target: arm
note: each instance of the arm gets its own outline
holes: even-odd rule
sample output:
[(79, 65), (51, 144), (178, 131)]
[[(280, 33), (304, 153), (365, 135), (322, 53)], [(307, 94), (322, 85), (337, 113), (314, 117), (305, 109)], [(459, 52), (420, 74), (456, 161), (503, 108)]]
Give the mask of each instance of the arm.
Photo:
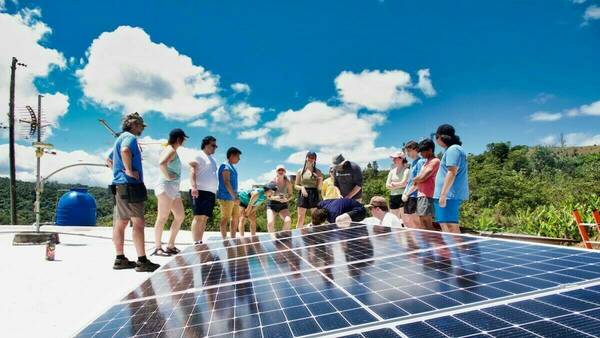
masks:
[(322, 189), (323, 177), (323, 176), (320, 170), (317, 170), (317, 189), (320, 190)]
[(453, 184), (458, 170), (458, 166), (451, 166), (453, 167), (448, 167), (448, 172), (444, 180), (442, 188), (440, 193), (439, 200), (440, 207), (445, 207), (446, 205), (447, 195), (448, 191)]
[(346, 197), (351, 199), (357, 194), (361, 191), (363, 183), (362, 171), (361, 171), (360, 167), (356, 166), (353, 166), (352, 174), (355, 185), (354, 187)]
[(293, 189), (292, 184), (288, 179), (287, 184), (287, 195), (284, 202), (289, 202), (291, 199), (293, 195)]
[(399, 183), (399, 187), (406, 187), (408, 182), (409, 176), (409, 170), (405, 168), (403, 174), (403, 178), (401, 182)]
[(390, 169), (390, 171), (389, 171), (385, 186), (386, 186), (386, 188), (390, 189), (394, 188), (391, 181), (392, 177), (392, 170), (394, 169)]
[(176, 152), (171, 146), (170, 149), (162, 155), (159, 163), (159, 167), (160, 171), (164, 178), (168, 179), (169, 180), (173, 179), (173, 178), (169, 172), (167, 167), (169, 162), (173, 159), (176, 154)]
[(222, 174), (223, 176), (223, 181), (226, 189), (230, 195), (234, 200), (238, 200), (238, 197), (236, 192), (234, 191), (230, 181), (230, 174), (229, 170), (223, 170)]
[(248, 206), (246, 207), (245, 212), (246, 216), (250, 214), (256, 206), (254, 204), (258, 198), (259, 193), (256, 191), (252, 191), (250, 195), (250, 198), (248, 202)]
[(308, 196), (308, 193), (306, 191), (305, 187), (302, 185), (301, 184), (301, 169), (296, 176), (295, 183), (295, 189), (301, 192), (301, 193), (304, 197)]
[(190, 170), (190, 175), (191, 193), (193, 198), (197, 198), (199, 196), (197, 188), (197, 183), (196, 176), (199, 168), (198, 167), (198, 162), (194, 161), (190, 161), (192, 162), (189, 162)]
[(413, 182), (416, 183), (421, 183), (427, 180), (431, 174), (432, 174), (433, 170), (432, 166), (427, 165), (423, 165), (418, 175), (414, 178)]
[(139, 180), (139, 174), (137, 171), (133, 171), (132, 166), (132, 154), (131, 150), (127, 147), (122, 147), (121, 151), (121, 155), (124, 168), (125, 175), (126, 175), (133, 178), (137, 180)]

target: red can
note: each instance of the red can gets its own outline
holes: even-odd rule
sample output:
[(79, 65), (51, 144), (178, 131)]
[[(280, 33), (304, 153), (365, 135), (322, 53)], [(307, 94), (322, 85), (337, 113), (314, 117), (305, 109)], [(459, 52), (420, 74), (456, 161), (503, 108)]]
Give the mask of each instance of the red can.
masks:
[(48, 242), (46, 248), (46, 260), (50, 261), (54, 261), (55, 257), (55, 244), (51, 242)]

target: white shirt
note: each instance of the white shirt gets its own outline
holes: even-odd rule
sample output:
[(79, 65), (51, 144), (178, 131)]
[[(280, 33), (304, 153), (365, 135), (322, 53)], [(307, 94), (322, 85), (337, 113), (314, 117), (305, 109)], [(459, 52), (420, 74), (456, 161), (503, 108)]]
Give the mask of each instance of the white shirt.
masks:
[(200, 153), (194, 160), (197, 164), (196, 171), (196, 189), (198, 190), (207, 191), (212, 193), (216, 193), (218, 186), (217, 169), (217, 165), (215, 160), (212, 155), (208, 155), (202, 151)]
[(381, 222), (381, 225), (391, 227), (404, 227), (403, 222), (395, 215), (390, 212), (387, 212)]

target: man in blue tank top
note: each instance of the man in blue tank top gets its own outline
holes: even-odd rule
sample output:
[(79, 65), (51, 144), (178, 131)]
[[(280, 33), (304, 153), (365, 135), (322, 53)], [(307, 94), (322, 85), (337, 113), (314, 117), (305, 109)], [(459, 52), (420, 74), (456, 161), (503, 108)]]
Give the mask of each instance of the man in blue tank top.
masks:
[(239, 207), (238, 184), (238, 174), (234, 165), (240, 162), (241, 151), (234, 147), (228, 149), (226, 154), (227, 160), (223, 163), (220, 166), (217, 173), (219, 184), (216, 196), (220, 207), (221, 218), (220, 223), (220, 231), (223, 239), (225, 239), (227, 235), (227, 225), (230, 221), (230, 228), (231, 238), (236, 238), (236, 230), (239, 220)]

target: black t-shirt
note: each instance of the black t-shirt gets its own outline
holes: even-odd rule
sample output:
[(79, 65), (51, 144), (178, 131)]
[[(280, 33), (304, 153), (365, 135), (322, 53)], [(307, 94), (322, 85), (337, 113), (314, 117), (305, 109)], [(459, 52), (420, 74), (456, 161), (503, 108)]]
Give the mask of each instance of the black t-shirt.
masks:
[[(363, 183), (362, 171), (359, 165), (353, 162), (347, 161), (342, 167), (341, 169), (336, 169), (333, 174), (334, 178), (334, 185), (339, 188), (341, 195), (345, 197), (350, 193), (355, 186), (359, 186), (362, 187)], [(362, 188), (358, 193), (353, 196), (353, 199), (360, 199), (362, 195)]]

